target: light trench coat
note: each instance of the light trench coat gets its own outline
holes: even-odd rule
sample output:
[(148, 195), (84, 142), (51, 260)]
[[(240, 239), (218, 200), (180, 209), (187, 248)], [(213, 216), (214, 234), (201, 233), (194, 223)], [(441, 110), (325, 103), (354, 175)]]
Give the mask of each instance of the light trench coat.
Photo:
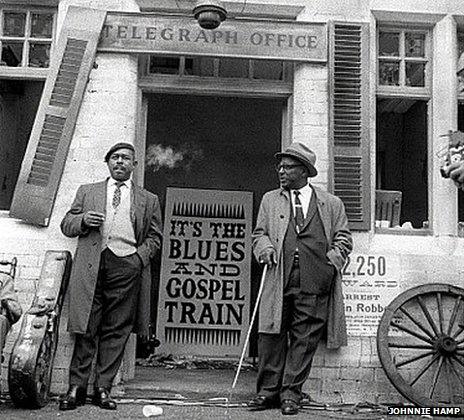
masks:
[[(277, 264), (268, 269), (264, 282), (263, 291), (259, 311), (259, 333), (280, 333), (282, 316), (284, 276), (283, 271), (283, 243), (291, 215), (291, 206), (289, 192), (283, 189), (278, 189), (267, 192), (263, 197), (257, 219), (257, 223), (252, 235), (253, 239), (253, 253), (258, 260), (261, 253), (267, 248), (275, 248), (277, 255)], [(343, 203), (339, 198), (316, 187), (312, 187), (317, 199), (317, 206), (328, 244), (327, 257), (336, 269), (336, 274), (329, 298), (327, 329), (327, 348), (337, 348), (347, 344), (346, 324), (341, 281), (342, 277), (342, 269), (353, 246), (351, 233), (348, 228), (348, 222)]]

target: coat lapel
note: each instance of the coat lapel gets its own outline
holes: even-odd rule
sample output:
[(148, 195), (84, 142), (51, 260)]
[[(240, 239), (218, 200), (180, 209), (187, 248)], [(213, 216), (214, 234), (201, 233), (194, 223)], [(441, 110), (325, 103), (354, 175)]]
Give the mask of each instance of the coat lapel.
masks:
[(93, 210), (106, 214), (107, 188), (107, 180), (103, 181), (95, 184), (93, 199)]
[(313, 192), (316, 193), (317, 203), (317, 208), (319, 212), (323, 226), (327, 241), (330, 245), (332, 243), (331, 218), (328, 207), (329, 207), (327, 202), (323, 195), (317, 193), (316, 188), (313, 188)]
[(137, 186), (132, 182), (131, 207), (131, 221), (133, 225), (134, 230), (137, 242), (140, 243), (140, 239), (143, 232), (141, 228), (144, 226), (143, 222), (143, 218), (145, 213), (146, 203), (146, 197), (138, 186)]
[(308, 207), (308, 211), (305, 219), (304, 222), (302, 230), (306, 229), (309, 224), (316, 213), (317, 211), (317, 207), (316, 202), (317, 198), (313, 188), (309, 206)]

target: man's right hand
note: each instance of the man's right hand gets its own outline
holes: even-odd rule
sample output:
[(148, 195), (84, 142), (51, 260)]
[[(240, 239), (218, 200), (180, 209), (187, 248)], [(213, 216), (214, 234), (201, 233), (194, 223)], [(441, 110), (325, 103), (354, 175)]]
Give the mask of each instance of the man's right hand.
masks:
[(105, 215), (102, 213), (94, 211), (86, 211), (88, 212), (84, 213), (83, 220), (84, 225), (88, 227), (99, 227), (103, 225), (105, 219)]
[(276, 264), (277, 264), (277, 257), (276, 250), (273, 248), (267, 248), (263, 250), (259, 256), (259, 262), (263, 264), (266, 264), (269, 268)]

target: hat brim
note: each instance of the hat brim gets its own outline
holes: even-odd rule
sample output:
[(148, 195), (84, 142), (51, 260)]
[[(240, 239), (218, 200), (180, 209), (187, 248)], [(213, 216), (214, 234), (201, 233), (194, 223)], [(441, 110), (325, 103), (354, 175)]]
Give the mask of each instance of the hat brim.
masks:
[(316, 168), (303, 156), (298, 153), (294, 152), (279, 152), (274, 155), (276, 159), (280, 159), (283, 157), (290, 157), (296, 159), (301, 162), (304, 166), (306, 166), (309, 172), (309, 177), (313, 177), (317, 176), (318, 172)]

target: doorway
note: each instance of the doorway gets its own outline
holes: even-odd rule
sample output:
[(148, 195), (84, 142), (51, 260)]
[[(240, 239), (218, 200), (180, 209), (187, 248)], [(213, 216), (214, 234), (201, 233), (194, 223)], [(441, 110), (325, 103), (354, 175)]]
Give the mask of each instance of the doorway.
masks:
[[(253, 193), (253, 227), (255, 222), (261, 199), (264, 193), (279, 186), (277, 175), (274, 169), (275, 162), (274, 154), (281, 150), (282, 138), (282, 117), (286, 104), (286, 99), (203, 96), (186, 95), (154, 94), (146, 94), (147, 106), (144, 187), (159, 196), (162, 209), (164, 209), (166, 192), (168, 187), (249, 191)], [(159, 273), (160, 261), (154, 261), (153, 267), (154, 277), (152, 295), (152, 324), (156, 325), (157, 302), (159, 290)], [(261, 269), (252, 257), (251, 276), (251, 308), (253, 308), (259, 285)], [(250, 344), (250, 356), (256, 355), (256, 332), (253, 332)], [(138, 351), (138, 357), (147, 357)]]

